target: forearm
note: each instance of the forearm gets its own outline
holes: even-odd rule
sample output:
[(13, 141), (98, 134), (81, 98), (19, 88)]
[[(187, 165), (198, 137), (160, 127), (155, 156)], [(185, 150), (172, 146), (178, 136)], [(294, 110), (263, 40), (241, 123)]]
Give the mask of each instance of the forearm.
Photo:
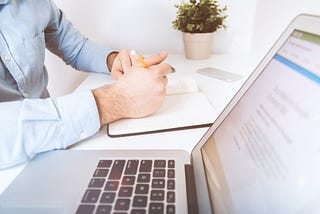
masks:
[(126, 117), (125, 113), (129, 110), (127, 108), (126, 106), (123, 102), (123, 96), (116, 88), (114, 84), (109, 85), (102, 87), (104, 88), (99, 88), (92, 91), (94, 97), (96, 102), (97, 107), (99, 114), (100, 122), (101, 126), (105, 125), (112, 122)]

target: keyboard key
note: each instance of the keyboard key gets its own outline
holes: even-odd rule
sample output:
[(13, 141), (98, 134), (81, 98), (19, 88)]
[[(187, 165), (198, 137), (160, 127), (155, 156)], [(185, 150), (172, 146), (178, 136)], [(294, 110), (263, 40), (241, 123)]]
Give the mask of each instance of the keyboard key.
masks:
[(115, 198), (115, 192), (104, 192), (101, 197), (100, 202), (101, 203), (113, 203)]
[(149, 190), (149, 185), (147, 184), (138, 184), (136, 185), (135, 194), (148, 194)]
[(175, 178), (175, 173), (174, 169), (170, 169), (169, 168), (167, 177), (170, 178)]
[(126, 160), (115, 160), (110, 172), (109, 179), (112, 180), (116, 180), (121, 178), (121, 175), (124, 167), (125, 161)]
[(95, 170), (93, 177), (106, 177), (108, 174), (109, 169), (99, 168)]
[(165, 186), (165, 180), (163, 179), (152, 179), (152, 188), (164, 188)]
[(171, 191), (168, 191), (167, 194), (167, 202), (170, 203), (174, 203), (175, 201), (175, 192)]
[(140, 166), (139, 171), (142, 172), (151, 172), (152, 164), (152, 160), (142, 160)]
[(164, 160), (155, 160), (154, 163), (154, 167), (157, 168), (165, 168), (166, 166), (166, 161)]
[(169, 160), (168, 163), (168, 168), (175, 168), (175, 160)]
[(152, 190), (151, 193), (150, 199), (153, 201), (163, 201), (164, 199), (164, 194), (165, 196), (164, 190)]
[(110, 205), (99, 205), (97, 209), (96, 214), (110, 214), (111, 212), (112, 206)]
[(130, 213), (131, 214), (146, 214), (146, 210), (142, 209), (132, 209)]
[(99, 189), (87, 189), (83, 197), (81, 202), (84, 203), (96, 203), (98, 201), (100, 193), (101, 193), (101, 190)]
[(119, 185), (119, 181), (107, 181), (105, 188), (105, 191), (115, 191), (117, 190)]
[(100, 160), (97, 167), (100, 168), (109, 168), (111, 166), (112, 162), (112, 160)]
[(154, 169), (153, 172), (153, 177), (165, 177), (165, 169)]
[(162, 203), (150, 203), (149, 208), (149, 212), (147, 213), (152, 214), (163, 214), (164, 212), (164, 204)]
[(130, 201), (129, 199), (119, 199), (116, 201), (115, 210), (127, 210), (129, 209)]
[(128, 160), (125, 171), (124, 175), (125, 174), (126, 175), (134, 175), (136, 174), (139, 162), (138, 160)]
[(139, 174), (138, 177), (137, 182), (146, 183), (146, 182), (150, 182), (150, 174)]
[(167, 181), (167, 189), (170, 190), (174, 190), (175, 188), (175, 180), (170, 179), (168, 180)]
[(133, 185), (135, 181), (135, 176), (124, 176), (121, 183), (123, 185)]
[(93, 205), (80, 205), (77, 210), (76, 213), (77, 214), (89, 214), (93, 213), (95, 206)]
[(147, 202), (148, 198), (147, 196), (134, 196), (133, 203), (133, 207), (145, 207), (147, 206)]
[(103, 178), (95, 178), (91, 179), (91, 180), (88, 186), (90, 188), (100, 188), (104, 186), (105, 179)]
[(170, 204), (171, 205), (167, 205), (166, 214), (175, 214), (175, 206)]
[(133, 187), (120, 187), (119, 193), (118, 196), (121, 197), (131, 197), (133, 191)]

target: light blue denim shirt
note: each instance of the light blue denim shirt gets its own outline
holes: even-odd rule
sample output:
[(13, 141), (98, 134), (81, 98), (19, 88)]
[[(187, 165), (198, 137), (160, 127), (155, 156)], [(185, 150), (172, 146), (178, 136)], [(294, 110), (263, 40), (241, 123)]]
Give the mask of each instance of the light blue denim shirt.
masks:
[(57, 98), (50, 98), (47, 90), (48, 76), (44, 63), (46, 48), (64, 60), (65, 63), (79, 70), (92, 72), (109, 73), (106, 66), (106, 57), (112, 50), (100, 46), (87, 39), (76, 30), (51, 0), (0, 0), (0, 168), (6, 168), (25, 161), (38, 153), (50, 150), (65, 148), (87, 136), (91, 136), (98, 131), (100, 126), (98, 113), (94, 98), (90, 90)]

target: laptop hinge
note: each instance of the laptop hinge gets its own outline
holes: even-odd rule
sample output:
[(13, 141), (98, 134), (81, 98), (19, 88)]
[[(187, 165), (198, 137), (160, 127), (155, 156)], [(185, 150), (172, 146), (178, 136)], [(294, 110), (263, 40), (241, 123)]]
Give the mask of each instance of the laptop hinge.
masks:
[(186, 185), (187, 193), (188, 209), (188, 213), (197, 214), (199, 213), (197, 195), (195, 182), (194, 173), (193, 169), (191, 165), (185, 165)]

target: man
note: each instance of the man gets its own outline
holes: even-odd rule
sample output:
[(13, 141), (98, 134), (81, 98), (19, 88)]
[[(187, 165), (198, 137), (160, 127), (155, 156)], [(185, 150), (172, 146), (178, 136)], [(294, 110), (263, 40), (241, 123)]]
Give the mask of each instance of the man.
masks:
[[(168, 64), (161, 63), (167, 56), (166, 51), (146, 59), (149, 67), (145, 68), (139, 65), (129, 54), (126, 49), (118, 53), (97, 45), (80, 34), (71, 24), (51, 0), (0, 0), (0, 116), (1, 120), (0, 127), (0, 168), (6, 168), (25, 161), (38, 153), (55, 149), (65, 148), (97, 132), (101, 126), (122, 118), (134, 118), (148, 116), (158, 110), (164, 98), (167, 80), (166, 75), (172, 70)], [(45, 48), (62, 58), (66, 63), (79, 70), (93, 72), (107, 73), (111, 71), (112, 75), (117, 81), (113, 84), (90, 91), (80, 92), (57, 98), (50, 98), (47, 89), (48, 77), (44, 62)]]

